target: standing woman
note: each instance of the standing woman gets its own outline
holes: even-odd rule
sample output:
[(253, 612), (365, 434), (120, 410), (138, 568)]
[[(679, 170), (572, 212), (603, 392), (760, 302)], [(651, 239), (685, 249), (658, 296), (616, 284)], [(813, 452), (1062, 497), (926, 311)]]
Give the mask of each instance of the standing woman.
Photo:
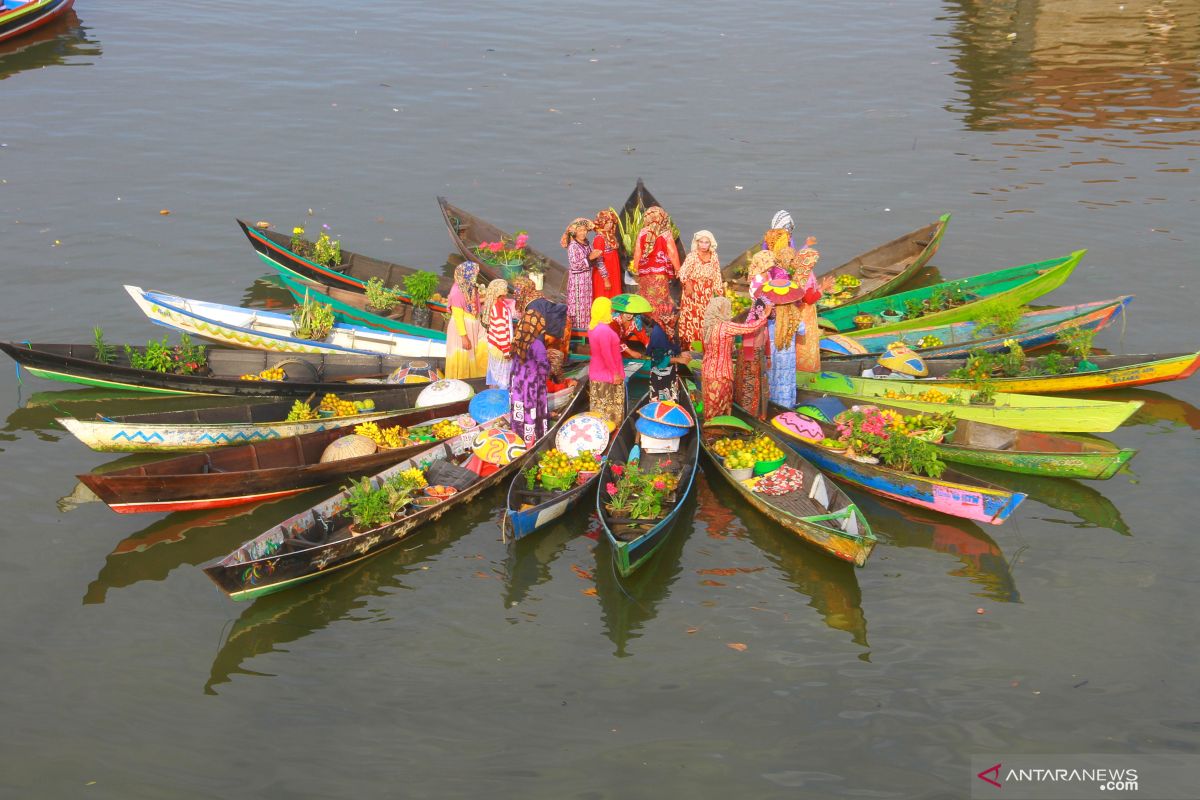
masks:
[(773, 306), (767, 333), (770, 355), (770, 365), (768, 375), (769, 396), (771, 401), (788, 409), (794, 408), (796, 400), (797, 336), (807, 328), (802, 318), (802, 309), (804, 290), (792, 281), (771, 281), (764, 289), (764, 295), (771, 300)]
[(637, 279), (640, 294), (650, 302), (656, 314), (664, 318), (672, 315), (674, 310), (670, 292), (670, 283), (679, 271), (680, 265), (679, 255), (675, 244), (669, 217), (661, 207), (653, 206), (644, 213), (642, 230), (638, 235), (632, 262), (637, 266)]
[(482, 302), (482, 314), (486, 322), (486, 334), (488, 355), (487, 380), (488, 387), (508, 389), (511, 373), (512, 313), (507, 299), (508, 285), (504, 280), (497, 279), (490, 282), (484, 292)]
[(766, 401), (766, 380), (770, 367), (769, 339), (765, 325), (771, 312), (771, 305), (760, 291), (747, 314), (746, 325), (759, 324), (754, 332), (743, 334), (735, 376), (735, 402), (759, 418), (765, 417)]
[(592, 299), (603, 296), (611, 299), (621, 292), (620, 242), (617, 215), (610, 209), (605, 209), (598, 212), (593, 224), (596, 232), (592, 244), (593, 249), (590, 255), (594, 265), (592, 273)]
[(702, 339), (702, 320), (709, 300), (713, 297), (724, 293), (724, 283), (721, 273), (717, 241), (710, 231), (702, 230), (694, 233), (690, 251), (680, 267), (679, 276), (682, 283), (682, 291), (678, 330), (679, 343), (689, 345)]
[[(800, 287), (804, 295), (798, 306), (802, 326), (796, 343), (796, 369), (809, 372), (820, 372), (820, 342), (821, 334), (817, 320), (818, 314), (817, 303), (824, 296), (815, 276), (813, 270), (819, 259), (819, 252), (811, 246), (816, 241), (810, 237), (810, 244), (797, 252), (793, 262), (793, 282)], [(828, 276), (827, 281), (832, 282), (834, 276)]]
[(532, 449), (536, 441), (549, 430), (549, 421), (547, 395), (547, 377), (550, 371), (550, 365), (544, 340), (545, 319), (537, 310), (527, 309), (519, 322), (511, 348), (512, 368), (510, 387), (510, 416), (513, 431), (525, 441), (527, 448)]
[(476, 279), (478, 275), (478, 265), (474, 262), (466, 261), (456, 266), (453, 286), (449, 292), (448, 303), (451, 309), (451, 319), (447, 329), (445, 378), (465, 379), (485, 376), (487, 369), (488, 357), (483, 326), (479, 320), (480, 299)]
[(588, 338), (590, 351), (589, 374), (589, 396), (590, 410), (601, 415), (614, 431), (624, 418), (624, 372), (620, 338), (612, 326), (612, 304), (609, 298), (602, 296), (593, 300)]
[(735, 337), (755, 334), (767, 323), (766, 316), (752, 323), (742, 324), (732, 322), (732, 304), (729, 298), (722, 295), (711, 299), (706, 309), (702, 325), (703, 356), (702, 369), (702, 390), (705, 420), (729, 414), (733, 398), (734, 379), (733, 360), (733, 346)]
[(756, 299), (759, 295), (764, 284), (769, 280), (785, 279), (789, 277), (785, 269), (779, 265), (778, 260), (774, 252), (769, 250), (764, 250), (754, 254), (751, 258), (747, 270), (747, 275), (749, 282), (749, 288), (748, 292), (751, 299)]
[(525, 310), (533, 310), (542, 316), (544, 323), (544, 339), (551, 370), (551, 378), (556, 383), (565, 383), (564, 371), (569, 351), (572, 329), (567, 304), (558, 303), (539, 297), (530, 302)]
[(573, 328), (584, 329), (590, 317), (592, 297), (592, 287), (591, 266), (589, 259), (592, 249), (587, 240), (587, 235), (593, 224), (591, 220), (582, 217), (574, 219), (567, 227), (560, 241), (561, 246), (567, 250), (568, 262), (568, 269), (566, 297), (569, 317)]

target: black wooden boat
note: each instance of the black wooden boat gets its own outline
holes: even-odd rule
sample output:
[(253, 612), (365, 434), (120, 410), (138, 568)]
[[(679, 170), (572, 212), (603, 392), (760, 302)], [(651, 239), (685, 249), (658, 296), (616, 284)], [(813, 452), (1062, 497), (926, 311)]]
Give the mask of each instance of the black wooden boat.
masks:
[[(393, 449), (380, 449), (368, 455), (325, 462), (320, 461), (328, 445), (355, 432), (351, 426), (181, 456), (117, 470), (76, 476), (117, 513), (162, 512), (216, 508), (260, 502), (299, 493), (320, 486), (372, 474), (430, 447), (428, 441)], [(423, 425), (434, 420), (466, 414), (468, 400), (439, 407), (416, 409), (374, 421), (380, 429)]]
[[(403, 356), (334, 354), (281, 353), (240, 349), (208, 348), (206, 374), (184, 375), (133, 368), (120, 347), (111, 363), (96, 360), (93, 344), (57, 344), (0, 342), (0, 348), (29, 373), (41, 378), (99, 387), (164, 395), (205, 394), (247, 396), (306, 396), (315, 392), (346, 391), (385, 391), (395, 386), (381, 381), (396, 369), (424, 362), (441, 370), (444, 366), (444, 359), (414, 359)], [(283, 381), (243, 380), (242, 375), (259, 373), (271, 367), (283, 367), (286, 377)], [(135, 352), (144, 352), (145, 347), (134, 347)]]
[[(532, 449), (486, 477), (477, 478), (469, 485), (435, 505), (420, 508), (381, 527), (356, 534), (351, 534), (346, 511), (346, 492), (341, 492), (328, 500), (285, 521), (246, 543), (227, 556), (204, 565), (203, 569), (219, 588), (236, 600), (250, 599), (308, 581), (365, 559), (406, 539), (423, 525), (471, 502), (485, 490), (506, 481), (522, 467), (531, 455)], [(373, 480), (378, 485), (400, 471), (422, 465), (429, 467), (435, 462), (464, 463), (471, 454), (471, 444), (476, 432), (472, 431), (429, 448), (376, 475)], [(544, 438), (552, 440), (564, 420), (583, 408), (587, 399), (587, 379), (583, 378), (575, 385), (572, 397)]]

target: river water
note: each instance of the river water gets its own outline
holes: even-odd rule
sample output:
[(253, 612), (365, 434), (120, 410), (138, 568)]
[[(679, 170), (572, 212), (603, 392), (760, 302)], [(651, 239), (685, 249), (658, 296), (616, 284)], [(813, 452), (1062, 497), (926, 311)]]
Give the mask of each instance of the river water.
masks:
[[(53, 418), (146, 409), (164, 401), (99, 404), (0, 369), (0, 472), (3, 502), (0, 795), (16, 797), (963, 797), (974, 779), (970, 758), (1005, 753), (1196, 753), (1200, 743), (1196, 624), (1198, 381), (1122, 394), (1147, 405), (1109, 439), (1142, 450), (1129, 472), (1095, 483), (991, 475), (1031, 496), (1004, 527), (986, 529), (855, 495), (882, 539), (868, 567), (856, 571), (803, 547), (741, 505), (726, 487), (701, 480), (692, 511), (645, 573), (619, 584), (583, 510), (518, 548), (499, 542), (497, 493), (396, 549), (320, 582), (243, 605), (226, 600), (196, 567), (315, 500), (313, 496), (228, 512), (121, 517), (99, 503), (66, 503), (78, 474), (114, 460), (74, 441)], [(1200, 205), (1200, 10), (1186, 0), (913, 0), (904, 3), (454, 4), (227, 2), (114, 4), (80, 0), (66, 22), (0, 48), (0, 237), (3, 335), (10, 340), (89, 341), (93, 324), (119, 343), (158, 336), (120, 289), (125, 282), (226, 303), (280, 301), (232, 218), (328, 225), (349, 249), (415, 265), (441, 266), (450, 247), (433, 198), (439, 194), (507, 228), (529, 228), (534, 245), (553, 254), (566, 221), (622, 201), (640, 175), (685, 231), (710, 228), (730, 257), (756, 238), (778, 208), (788, 208), (831, 266), (950, 211), (955, 215), (934, 264), (949, 278), (1090, 249), (1073, 278), (1047, 300), (1074, 303), (1137, 293), (1126, 328), (1103, 332), (1097, 343), (1118, 353), (1195, 349)]]

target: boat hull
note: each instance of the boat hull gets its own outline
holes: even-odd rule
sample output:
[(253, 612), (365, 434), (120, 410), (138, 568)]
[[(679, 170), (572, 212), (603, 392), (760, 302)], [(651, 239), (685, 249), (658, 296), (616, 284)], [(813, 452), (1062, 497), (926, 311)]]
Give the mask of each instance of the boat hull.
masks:
[(65, 14), (73, 5), (74, 0), (43, 0), (0, 14), (0, 43), (31, 32), (49, 23)]

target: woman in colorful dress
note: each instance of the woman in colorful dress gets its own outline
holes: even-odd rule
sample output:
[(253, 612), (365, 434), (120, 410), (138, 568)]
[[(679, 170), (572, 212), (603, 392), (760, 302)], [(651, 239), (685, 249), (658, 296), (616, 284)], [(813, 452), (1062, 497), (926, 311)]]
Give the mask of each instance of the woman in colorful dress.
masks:
[[(784, 248), (795, 248), (794, 239), (794, 220), (788, 211), (782, 209), (773, 216), (771, 227), (764, 233), (763, 249), (778, 253)], [(809, 236), (806, 240), (804, 247), (795, 251), (798, 253), (813, 247), (817, 241), (815, 237)]]
[(621, 342), (623, 357), (641, 359), (646, 357), (647, 350), (649, 343), (649, 336), (641, 316), (628, 313), (622, 313), (617, 315), (614, 321), (617, 332)]
[(662, 317), (672, 316), (674, 310), (670, 292), (671, 281), (679, 271), (680, 262), (669, 217), (660, 206), (651, 206), (643, 215), (643, 229), (638, 235), (632, 261), (637, 267), (637, 280), (640, 294), (654, 307), (654, 312)]
[(490, 282), (484, 292), (481, 304), (483, 317), (486, 321), (486, 333), (488, 353), (487, 381), (488, 387), (508, 389), (511, 372), (512, 312), (507, 298), (508, 286), (504, 280), (497, 279)]
[(703, 316), (709, 300), (713, 297), (724, 293), (724, 283), (721, 273), (717, 241), (710, 231), (702, 230), (694, 233), (690, 251), (680, 267), (679, 276), (682, 286), (681, 302), (678, 329), (679, 342), (689, 345), (701, 339)]
[[(809, 372), (820, 372), (820, 345), (821, 333), (817, 322), (818, 314), (817, 304), (823, 295), (823, 288), (818, 283), (813, 270), (819, 259), (819, 252), (811, 246), (798, 250), (793, 260), (792, 279), (804, 292), (804, 298), (797, 304), (802, 324), (796, 343), (796, 369)], [(835, 280), (834, 276), (828, 276), (824, 282), (827, 286)]]
[(751, 323), (741, 324), (732, 322), (732, 304), (729, 298), (722, 295), (711, 299), (706, 309), (702, 325), (702, 338), (704, 350), (702, 365), (702, 390), (705, 420), (730, 413), (734, 390), (733, 346), (735, 337), (755, 334), (768, 323), (765, 316)]
[(567, 304), (553, 302), (543, 297), (538, 297), (529, 303), (525, 310), (534, 310), (542, 316), (544, 321), (544, 339), (551, 368), (551, 379), (556, 384), (565, 384), (564, 371), (568, 355), (572, 330)]
[(593, 226), (592, 221), (586, 218), (576, 218), (567, 227), (560, 240), (561, 246), (567, 250), (568, 268), (566, 297), (569, 316), (571, 320), (572, 328), (585, 329), (590, 316), (592, 297), (591, 263), (589, 259), (592, 249), (587, 240), (588, 232)]
[(524, 275), (513, 278), (512, 285), (514, 296), (514, 313), (518, 320), (531, 302), (544, 296), (542, 292), (535, 286), (531, 279)]
[(598, 212), (593, 222), (596, 233), (593, 239), (590, 257), (593, 263), (592, 280), (592, 299), (603, 296), (611, 299), (621, 292), (620, 242), (617, 215), (610, 209), (605, 209)]
[(751, 258), (747, 270), (747, 275), (749, 282), (749, 288), (748, 292), (751, 299), (756, 299), (763, 285), (769, 280), (787, 279), (789, 276), (786, 270), (780, 265), (774, 251), (764, 250), (754, 254)]
[(549, 430), (549, 419), (547, 397), (547, 378), (550, 372), (550, 365), (544, 340), (545, 319), (537, 310), (527, 309), (518, 324), (511, 348), (512, 366), (510, 385), (510, 416), (513, 431), (524, 440), (528, 448), (532, 448), (537, 440)]
[(589, 370), (589, 396), (590, 410), (603, 416), (612, 431), (619, 426), (624, 416), (624, 371), (620, 339), (612, 325), (612, 305), (609, 297), (601, 296), (593, 300), (588, 337), (590, 353)]
[(480, 306), (479, 290), (476, 284), (478, 264), (466, 260), (455, 268), (454, 284), (449, 292), (448, 303), (451, 309), (451, 319), (447, 328), (445, 377), (450, 378), (466, 379), (483, 376), (487, 373), (488, 353), (484, 329), (479, 320)]
[[(744, 334), (735, 369), (735, 383), (734, 396), (737, 403), (760, 418), (765, 416), (767, 394), (766, 380), (770, 367), (769, 339), (765, 324), (762, 324), (755, 332)], [(766, 323), (769, 319), (772, 305), (762, 296), (761, 289), (747, 313), (746, 324)]]
[[(801, 309), (803, 289), (788, 280), (782, 295), (772, 299), (773, 306), (767, 331), (770, 360), (768, 375), (769, 398), (771, 402), (791, 409), (795, 407), (797, 388), (796, 384), (797, 338), (801, 331), (806, 331)], [(770, 295), (776, 285), (772, 284), (767, 290)]]
[(678, 401), (678, 365), (688, 363), (690, 355), (682, 355), (680, 345), (673, 340), (670, 333), (675, 327), (674, 317), (661, 318), (656, 314), (649, 317), (649, 333), (648, 344), (646, 353), (650, 368), (649, 387), (651, 399)]

